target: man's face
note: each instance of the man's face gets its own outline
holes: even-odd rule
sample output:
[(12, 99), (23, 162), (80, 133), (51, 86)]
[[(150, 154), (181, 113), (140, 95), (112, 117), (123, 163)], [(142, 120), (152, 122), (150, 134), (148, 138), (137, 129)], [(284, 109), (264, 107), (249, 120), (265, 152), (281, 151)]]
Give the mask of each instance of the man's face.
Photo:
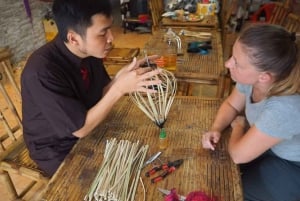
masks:
[(113, 37), (110, 29), (112, 25), (113, 20), (112, 17), (107, 18), (107, 17), (101, 14), (97, 14), (92, 17), (92, 26), (88, 27), (86, 31), (86, 36), (80, 41), (79, 50), (81, 53), (87, 56), (93, 56), (97, 58), (102, 58), (106, 57), (110, 50), (111, 50), (112, 46)]

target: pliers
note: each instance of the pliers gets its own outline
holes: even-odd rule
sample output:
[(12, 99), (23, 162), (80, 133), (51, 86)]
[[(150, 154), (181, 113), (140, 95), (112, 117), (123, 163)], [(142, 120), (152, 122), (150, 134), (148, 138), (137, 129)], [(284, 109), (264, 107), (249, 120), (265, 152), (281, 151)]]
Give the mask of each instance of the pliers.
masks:
[(145, 176), (149, 177), (159, 171), (163, 170), (163, 172), (159, 175), (151, 179), (151, 182), (154, 183), (155, 183), (162, 180), (163, 179), (168, 175), (175, 171), (183, 162), (183, 159), (180, 159), (175, 161), (166, 163), (159, 166), (157, 166), (146, 172)]

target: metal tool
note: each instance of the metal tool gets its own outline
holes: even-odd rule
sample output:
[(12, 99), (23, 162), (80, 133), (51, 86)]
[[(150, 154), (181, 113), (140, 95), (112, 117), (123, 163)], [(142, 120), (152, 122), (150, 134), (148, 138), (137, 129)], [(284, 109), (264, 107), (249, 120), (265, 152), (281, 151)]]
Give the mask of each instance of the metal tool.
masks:
[[(163, 188), (158, 188), (159, 191), (165, 195), (168, 195), (172, 192), (170, 190), (162, 189)], [(178, 195), (180, 201), (185, 201), (186, 197), (181, 195)]]
[(144, 164), (141, 168), (142, 169), (147, 166), (147, 165), (151, 163), (160, 156), (162, 152), (157, 152), (157, 153), (150, 157)]
[(153, 168), (147, 172), (146, 171), (146, 176), (149, 177), (157, 172), (161, 170), (163, 170), (162, 174), (159, 175), (151, 179), (151, 182), (154, 183), (158, 182), (162, 180), (167, 176), (173, 172), (183, 163), (183, 159), (179, 159), (181, 160), (172, 161), (174, 162), (169, 162)]
[(156, 69), (157, 68), (157, 64), (156, 63), (152, 63), (149, 59), (148, 55), (146, 50), (144, 50), (144, 55), (146, 62), (145, 64), (140, 67), (149, 67), (153, 69)]
[(144, 50), (144, 54), (146, 61), (146, 62), (149, 68), (150, 66), (151, 68), (149, 59), (147, 53), (147, 52), (148, 51)]
[(192, 53), (198, 53), (202, 55), (205, 55), (209, 53), (209, 49), (212, 49), (211, 42), (211, 41), (204, 42), (194, 41), (189, 43), (188, 44), (187, 52)]

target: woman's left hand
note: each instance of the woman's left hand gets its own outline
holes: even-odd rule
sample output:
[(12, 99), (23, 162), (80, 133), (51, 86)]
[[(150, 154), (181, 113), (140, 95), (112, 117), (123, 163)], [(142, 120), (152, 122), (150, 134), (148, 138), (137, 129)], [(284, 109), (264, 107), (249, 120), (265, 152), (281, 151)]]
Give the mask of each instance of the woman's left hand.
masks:
[(235, 126), (241, 126), (239, 127), (245, 128), (246, 126), (246, 118), (243, 116), (238, 116), (232, 121), (231, 126), (233, 128), (237, 127)]

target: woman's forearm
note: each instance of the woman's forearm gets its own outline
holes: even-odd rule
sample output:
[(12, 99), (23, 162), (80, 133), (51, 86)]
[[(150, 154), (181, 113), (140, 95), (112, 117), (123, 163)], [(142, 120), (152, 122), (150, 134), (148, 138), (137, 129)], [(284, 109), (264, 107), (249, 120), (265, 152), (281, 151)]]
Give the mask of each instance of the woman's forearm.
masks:
[(238, 112), (230, 103), (228, 100), (225, 100), (222, 104), (218, 111), (215, 119), (213, 124), (210, 130), (222, 132), (226, 127), (228, 127), (235, 117), (237, 116)]

